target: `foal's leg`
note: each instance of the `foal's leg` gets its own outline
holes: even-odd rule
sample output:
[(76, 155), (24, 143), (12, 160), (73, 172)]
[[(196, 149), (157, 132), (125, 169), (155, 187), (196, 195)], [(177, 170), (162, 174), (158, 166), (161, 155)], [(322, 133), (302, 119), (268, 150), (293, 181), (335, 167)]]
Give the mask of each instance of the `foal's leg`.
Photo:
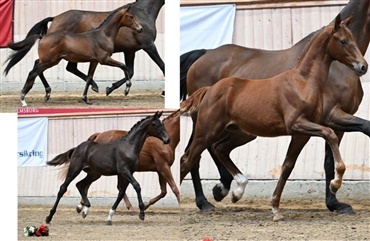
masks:
[(129, 183), (129, 182), (127, 179), (123, 178), (125, 177), (121, 174), (117, 176), (120, 176), (119, 189), (118, 195), (116, 200), (114, 204), (113, 205), (110, 210), (106, 221), (106, 225), (112, 225), (112, 217), (116, 210), (125, 193)]
[[(133, 76), (134, 72), (134, 64), (135, 52), (137, 51), (126, 51), (124, 54), (125, 59), (125, 63), (128, 69), (130, 80)], [(114, 83), (113, 83), (111, 87), (106, 87), (106, 96), (107, 96), (116, 89), (118, 88), (125, 83), (127, 79), (126, 78), (126, 77), (122, 79)]]
[(295, 133), (323, 137), (329, 144), (332, 151), (335, 163), (335, 171), (336, 169), (335, 177), (330, 182), (329, 189), (334, 195), (341, 186), (344, 172), (346, 168), (344, 163), (341, 157), (339, 149), (339, 143), (338, 138), (334, 131), (331, 128), (322, 126), (318, 124), (309, 121), (301, 117), (292, 127), (292, 131)]
[[(87, 78), (87, 75), (86, 75), (77, 69), (77, 63), (75, 62), (68, 62), (67, 67), (66, 65), (66, 70), (74, 74), (82, 79), (86, 82)], [(96, 83), (92, 78), (91, 80), (91, 89), (96, 92), (98, 93), (99, 91), (99, 89)]]
[(78, 189), (80, 194), (82, 198), (81, 204), (80, 205), (76, 207), (77, 212), (80, 213), (82, 209), (82, 217), (85, 218), (88, 214), (89, 208), (91, 205), (87, 197), (87, 192), (88, 188), (91, 184), (92, 183), (97, 180), (101, 177), (101, 175), (96, 173), (90, 172), (88, 172), (87, 176), (82, 180), (76, 184), (77, 189)]
[(92, 78), (96, 69), (98, 63), (97, 61), (94, 61), (90, 62), (88, 73), (88, 77), (87, 77), (85, 86), (84, 91), (82, 95), (82, 100), (86, 103), (90, 105), (93, 104), (88, 100), (87, 96), (88, 88), (91, 84)]
[(131, 85), (132, 85), (129, 72), (127, 66), (124, 64), (109, 57), (100, 63), (103, 65), (107, 65), (111, 66), (118, 67), (123, 70), (124, 74), (125, 74), (126, 82), (126, 87), (125, 94), (126, 96), (129, 92)]
[[(349, 204), (340, 202), (337, 200), (336, 195), (331, 192), (329, 187), (330, 185), (330, 181), (335, 178), (334, 177), (335, 173), (334, 172), (334, 160), (332, 152), (329, 145), (325, 142), (325, 165), (324, 163), (326, 182), (326, 205), (329, 210), (332, 211), (336, 210), (338, 213), (343, 214), (354, 214), (354, 212), (352, 208)], [(342, 138), (344, 133), (340, 132), (340, 133), (336, 132), (339, 140), (339, 142)]]
[(64, 182), (60, 187), (59, 191), (57, 195), (57, 198), (54, 204), (54, 205), (50, 211), (49, 215), (46, 218), (46, 223), (50, 223), (55, 213), (59, 202), (62, 197), (67, 190), (68, 186), (78, 175), (81, 171), (82, 167), (78, 164), (80, 163), (75, 163), (78, 165), (73, 165), (71, 159), (71, 164), (70, 164), (66, 178)]
[(30, 71), (25, 84), (21, 92), (20, 97), (21, 102), (23, 107), (27, 106), (27, 104), (25, 100), (25, 97), (30, 90), (32, 88), (35, 81), (35, 78), (41, 74), (42, 72), (51, 67), (59, 63), (60, 60), (54, 61), (56, 62), (46, 63), (40, 63), (40, 61), (36, 60), (34, 66), (32, 70)]
[(301, 151), (310, 138), (309, 136), (292, 136), (292, 138), (284, 161), (279, 179), (271, 200), (273, 216), (273, 221), (279, 221), (283, 220), (283, 216), (280, 211), (279, 206), (282, 192), (287, 180), (289, 177), (295, 165), (297, 159)]
[(219, 160), (233, 177), (237, 185), (237, 189), (232, 192), (232, 202), (234, 203), (241, 199), (244, 193), (246, 185), (247, 185), (248, 181), (247, 177), (241, 173), (241, 172), (231, 159), (230, 156), (231, 151), (238, 147), (256, 139), (256, 136), (248, 135), (243, 132), (239, 130), (240, 132), (233, 130), (233, 132), (229, 132), (226, 136), (212, 145), (212, 149)]

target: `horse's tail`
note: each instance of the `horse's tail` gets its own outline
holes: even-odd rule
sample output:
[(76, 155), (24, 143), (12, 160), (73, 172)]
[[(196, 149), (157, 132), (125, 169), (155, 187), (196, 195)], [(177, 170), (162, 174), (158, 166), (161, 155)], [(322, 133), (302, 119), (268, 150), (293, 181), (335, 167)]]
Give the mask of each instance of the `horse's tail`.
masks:
[(76, 148), (73, 148), (69, 150), (68, 151), (61, 154), (60, 154), (51, 160), (49, 161), (47, 161), (47, 165), (56, 166), (64, 164), (69, 164), (70, 160), (71, 157), (73, 153)]
[(95, 140), (100, 133), (98, 132), (93, 134), (86, 140), (91, 141), (95, 141)]
[(9, 56), (5, 62), (9, 62), (4, 71), (4, 74), (7, 75), (10, 69), (20, 61), (29, 51), (38, 39), (42, 38), (47, 32), (48, 28), (47, 24), (54, 19), (53, 17), (49, 17), (35, 24), (30, 30), (27, 35), (25, 39), (21, 41), (13, 43), (9, 43), (8, 46), (11, 49), (15, 51)]
[(13, 53), (9, 56), (5, 62), (9, 62), (8, 63), (4, 71), (4, 74), (7, 75), (10, 69), (20, 61), (29, 51), (33, 45), (36, 41), (37, 40), (41, 38), (39, 35), (34, 35), (30, 37), (29, 37), (24, 40), (23, 41), (22, 45), (23, 43), (24, 48), (17, 50), (13, 51)]
[(195, 50), (185, 53), (180, 56), (180, 100), (184, 101), (185, 99), (186, 101), (187, 93), (187, 87), (186, 83), (187, 75), (189, 69), (194, 62), (206, 53), (207, 49), (198, 49), (200, 50)]
[(181, 113), (188, 112), (188, 111), (192, 112), (196, 112), (204, 96), (210, 87), (211, 86), (207, 86), (199, 89), (192, 94), (189, 98), (181, 103), (180, 108)]

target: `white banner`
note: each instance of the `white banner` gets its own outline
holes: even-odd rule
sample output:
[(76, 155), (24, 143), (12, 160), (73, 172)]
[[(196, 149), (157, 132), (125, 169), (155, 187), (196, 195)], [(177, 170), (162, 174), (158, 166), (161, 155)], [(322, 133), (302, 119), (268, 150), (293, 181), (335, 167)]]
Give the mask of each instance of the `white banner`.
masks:
[(44, 118), (19, 118), (18, 121), (18, 166), (42, 166), (46, 165), (47, 157), (47, 138), (48, 122), (48, 118), (42, 117)]
[(222, 45), (232, 43), (232, 39), (236, 7), (235, 5), (214, 5), (210, 6), (180, 7), (180, 54), (188, 52), (192, 50), (205, 48), (206, 49), (216, 48)]

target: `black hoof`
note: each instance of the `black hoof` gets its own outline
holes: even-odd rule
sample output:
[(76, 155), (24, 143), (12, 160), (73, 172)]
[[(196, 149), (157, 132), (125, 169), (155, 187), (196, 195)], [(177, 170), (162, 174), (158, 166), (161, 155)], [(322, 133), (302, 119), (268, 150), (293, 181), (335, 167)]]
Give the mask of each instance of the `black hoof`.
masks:
[(112, 225), (112, 221), (106, 221), (106, 225)]
[(45, 221), (48, 225), (51, 221), (51, 217), (47, 216), (45, 220)]
[(338, 202), (333, 204), (328, 204), (327, 206), (330, 211), (335, 211), (339, 214), (351, 215), (355, 214), (354, 210), (353, 209), (350, 205), (345, 203)]
[(215, 199), (215, 201), (219, 202), (223, 200), (223, 197), (224, 199), (227, 195), (227, 194), (225, 195), (221, 192), (223, 191), (221, 187), (217, 185), (215, 185), (212, 190), (214, 199)]
[(44, 102), (47, 102), (50, 98), (50, 94), (46, 94), (48, 95), (45, 95), (44, 100)]
[(215, 209), (215, 206), (207, 201), (208, 200), (204, 200), (200, 202), (197, 202), (197, 206), (202, 212), (206, 212), (211, 211)]
[(78, 214), (81, 213), (82, 209), (83, 208), (78, 208), (80, 207), (76, 206), (76, 210)]
[(106, 87), (106, 96), (107, 96), (114, 90), (112, 88), (108, 87)]
[(93, 83), (91, 86), (91, 88), (94, 92), (99, 93), (99, 88), (96, 83)]
[(139, 219), (143, 221), (144, 221), (145, 217), (145, 214), (139, 214)]
[(83, 97), (82, 99), (86, 104), (91, 105), (92, 105), (92, 101), (91, 103), (85, 96), (85, 98)]

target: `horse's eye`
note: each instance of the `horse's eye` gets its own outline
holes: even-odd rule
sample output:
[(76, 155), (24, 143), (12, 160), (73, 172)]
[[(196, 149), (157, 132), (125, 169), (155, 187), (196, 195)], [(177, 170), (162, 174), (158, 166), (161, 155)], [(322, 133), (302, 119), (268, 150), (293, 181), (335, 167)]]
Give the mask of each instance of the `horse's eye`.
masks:
[(347, 43), (347, 41), (346, 40), (342, 40), (339, 42), (343, 45), (346, 45)]

